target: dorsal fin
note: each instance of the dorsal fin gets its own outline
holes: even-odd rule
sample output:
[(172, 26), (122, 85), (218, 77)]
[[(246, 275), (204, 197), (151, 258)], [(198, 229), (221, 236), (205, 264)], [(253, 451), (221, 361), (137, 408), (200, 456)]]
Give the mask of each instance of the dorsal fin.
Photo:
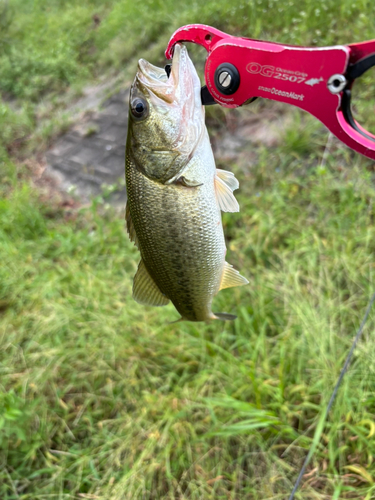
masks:
[(145, 305), (156, 306), (163, 306), (169, 303), (169, 299), (162, 293), (148, 272), (142, 259), (139, 264), (137, 272), (134, 278), (133, 287), (133, 296), (134, 300), (141, 304)]
[(126, 212), (125, 216), (127, 231), (129, 235), (130, 240), (134, 242), (138, 249), (138, 241), (136, 233), (134, 228), (133, 223), (130, 212), (129, 205), (127, 202), (126, 207)]
[(231, 287), (245, 285), (250, 282), (245, 278), (236, 270), (229, 263), (225, 262), (224, 269), (220, 286), (219, 290)]
[(239, 185), (237, 180), (234, 175), (230, 172), (220, 169), (216, 169), (216, 174), (214, 179), (216, 196), (220, 209), (225, 212), (239, 212), (239, 207), (238, 203), (233, 194), (233, 190), (238, 188)]

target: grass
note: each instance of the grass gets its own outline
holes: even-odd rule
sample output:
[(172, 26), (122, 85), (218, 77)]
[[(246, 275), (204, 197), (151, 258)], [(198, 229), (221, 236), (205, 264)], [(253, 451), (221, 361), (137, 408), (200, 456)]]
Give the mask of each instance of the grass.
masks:
[[(250, 286), (221, 292), (215, 301), (215, 310), (237, 311), (239, 318), (234, 323), (190, 324), (168, 324), (178, 316), (171, 305), (162, 309), (144, 308), (131, 300), (131, 284), (139, 256), (124, 232), (123, 218), (99, 202), (70, 213), (51, 201), (40, 199), (30, 186), (9, 176), (1, 201), (0, 259), (1, 349), (0, 492), (3, 499), (82, 498), (120, 499), (125, 498), (286, 498), (309, 446), (320, 414), (324, 409), (374, 285), (374, 213), (371, 163), (334, 146), (324, 169), (319, 168), (322, 148), (303, 160), (312, 164), (308, 169), (301, 168), (302, 157), (293, 137), (288, 153), (285, 147), (259, 151), (259, 160), (250, 173), (246, 164), (233, 165), (241, 184), (241, 213), (224, 215), (230, 260), (250, 281)], [(374, 346), (372, 314), (362, 343), (357, 352), (309, 470), (301, 498), (371, 498), (374, 490), (375, 452)]]
[[(59, 199), (36, 189), (22, 160), (35, 149), (35, 130), (44, 125), (46, 143), (58, 128), (60, 120), (40, 123), (40, 106), (63, 112), (62, 92), (93, 78), (102, 70), (115, 71), (149, 52), (161, 58), (166, 39), (178, 25), (194, 21), (207, 22), (229, 32), (295, 43), (330, 43), (359, 41), (373, 36), (373, 4), (365, 1), (285, 4), (261, 1), (234, 6), (223, 1), (188, 5), (175, 14), (169, 2), (147, 1), (140, 10), (133, 2), (58, 2), (14, 0), (1, 13), (0, 87), (4, 95), (0, 110), (0, 498), (5, 500), (80, 499), (287, 499), (375, 285), (374, 164), (334, 142), (322, 161), (328, 133), (311, 118), (295, 112), (278, 145), (267, 147), (250, 145), (233, 165), (219, 165), (234, 171), (240, 182), (240, 214), (223, 214), (229, 261), (250, 281), (250, 286), (222, 291), (215, 300), (215, 310), (238, 313), (236, 322), (203, 324), (169, 323), (179, 317), (172, 306), (147, 309), (131, 299), (131, 285), (140, 255), (125, 234), (123, 217), (97, 198), (87, 207), (67, 208)], [(374, 313), (370, 314), (365, 332), (297, 497), (304, 500), (375, 498)], [(211, 124), (221, 113), (212, 110)], [(249, 165), (250, 153), (256, 153), (256, 161)], [(252, 110), (262, 114), (262, 103)]]

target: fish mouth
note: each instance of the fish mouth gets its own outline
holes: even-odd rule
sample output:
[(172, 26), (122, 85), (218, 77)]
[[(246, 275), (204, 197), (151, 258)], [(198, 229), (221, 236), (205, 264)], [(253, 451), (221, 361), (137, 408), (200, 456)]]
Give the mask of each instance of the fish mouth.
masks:
[(169, 77), (164, 68), (160, 68), (141, 58), (138, 63), (138, 71), (136, 77), (136, 86), (141, 91), (148, 94), (152, 100), (153, 95), (168, 104), (177, 103), (182, 104), (188, 100), (193, 101), (201, 107), (200, 90), (200, 81), (195, 69), (188, 55), (186, 47), (181, 44), (176, 44), (173, 55), (171, 71)]
[(138, 72), (137, 76), (142, 83), (146, 86), (163, 85), (168, 81), (168, 77), (165, 70), (154, 65), (143, 59), (140, 59), (138, 63)]

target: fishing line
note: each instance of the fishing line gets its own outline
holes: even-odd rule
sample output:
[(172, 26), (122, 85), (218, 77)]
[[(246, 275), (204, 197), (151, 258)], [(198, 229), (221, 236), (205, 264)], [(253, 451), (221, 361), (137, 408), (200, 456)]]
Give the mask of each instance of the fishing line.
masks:
[(320, 168), (324, 168), (326, 164), (329, 152), (330, 152), (330, 147), (332, 142), (333, 136), (334, 135), (330, 132), (329, 131), (326, 144), (322, 159), (320, 166)]
[(359, 340), (368, 317), (373, 303), (375, 300), (375, 292), (369, 302), (364, 316), (356, 335), (351, 348), (348, 354), (338, 379), (331, 396), (325, 412), (321, 415), (314, 435), (313, 442), (306, 457), (299, 474), (291, 494), (288, 500), (293, 500), (300, 483), (311, 458), (315, 451), (316, 447), (320, 441), (320, 437), (324, 427), (328, 414), (330, 411), (335, 399), (340, 385), (351, 361), (352, 356)]

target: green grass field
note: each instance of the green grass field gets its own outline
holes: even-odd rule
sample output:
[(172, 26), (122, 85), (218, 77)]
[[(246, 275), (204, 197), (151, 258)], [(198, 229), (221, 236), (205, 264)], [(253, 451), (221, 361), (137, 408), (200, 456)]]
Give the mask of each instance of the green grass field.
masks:
[[(121, 70), (131, 77), (139, 56), (163, 63), (163, 51), (171, 33), (182, 24), (201, 21), (235, 34), (292, 43), (321, 45), (354, 42), (375, 37), (375, 5), (368, 0), (279, 2), (261, 0), (237, 3), (221, 0), (175, 8), (173, 2), (149, 0), (140, 5), (126, 0), (66, 2), (61, 0), (0, 0), (0, 303), (0, 500), (161, 499), (285, 500), (289, 495), (375, 285), (375, 195), (373, 162), (333, 143), (323, 158), (328, 134), (314, 119), (291, 109), (293, 119), (278, 147), (256, 146), (257, 164), (250, 169), (244, 160), (220, 167), (234, 171), (240, 182), (240, 214), (223, 214), (229, 261), (250, 281), (250, 286), (221, 291), (215, 300), (214, 310), (238, 313), (236, 322), (188, 323), (169, 324), (179, 316), (172, 306), (153, 308), (140, 306), (131, 299), (131, 286), (140, 256), (126, 235), (123, 217), (98, 198), (88, 207), (66, 209), (58, 200), (39, 191), (30, 180), (29, 162), (67, 125), (59, 113), (80, 93), (81, 87), (104, 73), (112, 75)], [(297, 497), (304, 500), (374, 499), (375, 495), (375, 346), (373, 311)], [(371, 123), (373, 108), (358, 106)], [(368, 100), (374, 93), (364, 85), (361, 95)], [(251, 112), (263, 113), (264, 104), (256, 104)], [(213, 110), (210, 122), (214, 126), (220, 114)], [(197, 49), (191, 52), (201, 61), (202, 53)]]

